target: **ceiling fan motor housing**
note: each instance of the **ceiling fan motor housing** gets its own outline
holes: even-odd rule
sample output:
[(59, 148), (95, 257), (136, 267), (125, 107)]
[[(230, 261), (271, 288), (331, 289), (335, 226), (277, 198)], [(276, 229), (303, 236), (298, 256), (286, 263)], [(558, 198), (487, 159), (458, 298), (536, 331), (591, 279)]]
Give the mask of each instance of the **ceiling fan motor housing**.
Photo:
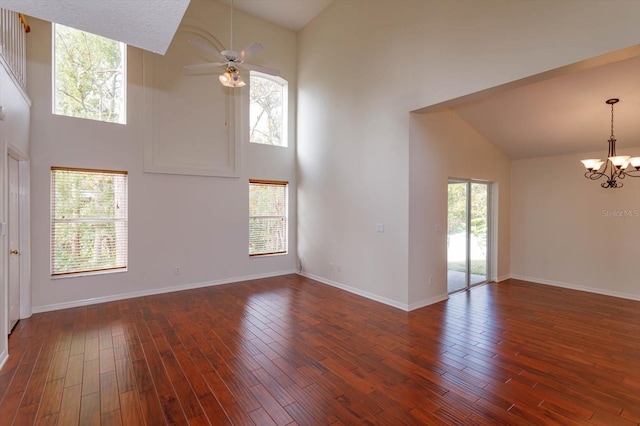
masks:
[(231, 61), (235, 61), (238, 55), (238, 53), (234, 51), (230, 50), (225, 50), (221, 52), (220, 52), (223, 56), (227, 58), (227, 60)]

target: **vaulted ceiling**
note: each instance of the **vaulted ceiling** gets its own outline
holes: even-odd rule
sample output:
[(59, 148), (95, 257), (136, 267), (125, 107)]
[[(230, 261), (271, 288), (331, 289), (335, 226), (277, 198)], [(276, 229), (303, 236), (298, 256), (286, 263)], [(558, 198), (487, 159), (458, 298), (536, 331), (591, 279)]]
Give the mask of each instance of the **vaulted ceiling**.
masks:
[[(489, 91), (486, 95), (467, 97), (443, 103), (442, 107), (449, 107), (508, 156), (515, 159), (589, 151), (605, 150), (610, 126), (610, 108), (604, 102), (610, 98), (620, 98), (620, 103), (615, 106), (615, 131), (619, 147), (640, 146), (640, 45), (622, 60), (605, 61), (597, 66), (577, 67), (578, 71), (565, 72), (533, 79), (525, 84), (517, 84), (508, 90)], [(68, 25), (120, 41), (150, 51), (164, 55), (191, 0), (137, 0), (133, 1), (111, 0), (92, 1), (80, 0), (59, 0), (48, 2), (37, 0), (0, 0), (0, 7), (18, 11), (39, 18)], [(293, 30), (299, 30), (324, 9), (333, 0), (234, 0), (235, 8)], [(231, 0), (218, 0), (228, 4)]]
[[(619, 98), (620, 102), (614, 106), (615, 132), (618, 148), (640, 145), (640, 55), (630, 58), (587, 69), (572, 72), (500, 92), (475, 100), (454, 105), (450, 108), (510, 158), (518, 159), (602, 150), (606, 154), (611, 122), (611, 107), (604, 102), (611, 98)], [(618, 149), (620, 155), (625, 154)]]
[[(0, 0), (0, 7), (19, 12), (44, 20), (70, 26), (132, 45), (156, 53), (165, 54), (191, 0), (134, 0), (130, 1), (114, 0), (89, 1), (85, 0), (57, 0), (53, 1), (31, 0)], [(300, 29), (325, 8), (333, 0), (234, 0), (234, 7), (258, 17), (296, 31)], [(220, 0), (229, 5), (231, 0)]]
[[(326, 7), (333, 0), (234, 0), (234, 7), (255, 16), (289, 29), (296, 31), (302, 28)], [(232, 0), (219, 0), (226, 4), (230, 4)]]

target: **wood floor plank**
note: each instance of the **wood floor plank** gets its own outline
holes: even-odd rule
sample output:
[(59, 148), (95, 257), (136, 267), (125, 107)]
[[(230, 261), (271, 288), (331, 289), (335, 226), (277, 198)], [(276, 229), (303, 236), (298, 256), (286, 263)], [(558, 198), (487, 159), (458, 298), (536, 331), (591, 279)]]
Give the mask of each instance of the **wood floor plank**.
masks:
[(166, 424), (165, 418), (160, 401), (154, 389), (139, 394), (141, 410), (146, 425), (159, 425)]
[(364, 425), (470, 424), (629, 425), (640, 424), (640, 302), (511, 280), (475, 287), (469, 292), (452, 295), (449, 300), (407, 313), (313, 281), (295, 274), (36, 314), (20, 321), (9, 338), (9, 359), (0, 373), (0, 424), (116, 425), (213, 424)]
[(120, 409), (123, 425), (139, 425), (143, 424), (143, 416), (137, 392), (133, 390), (119, 394), (120, 403)]
[(79, 425), (100, 425), (101, 420), (100, 405), (100, 393), (98, 392), (86, 395), (83, 395), (81, 399), (80, 416)]
[(12, 393), (6, 394), (4, 398), (0, 402), (0, 412), (4, 421), (8, 424), (12, 424), (20, 406), (23, 396), (23, 392), (14, 392)]
[(252, 387), (251, 391), (268, 415), (278, 424), (289, 424), (294, 420), (283, 407), (269, 392), (265, 387), (260, 384)]
[(59, 379), (48, 381), (45, 386), (38, 413), (39, 418), (45, 417), (59, 412), (64, 388), (64, 378), (59, 378)]
[(100, 380), (100, 410), (101, 414), (106, 414), (119, 409), (119, 400), (117, 380), (115, 371), (111, 371), (100, 375), (99, 382)]
[(99, 363), (99, 359), (92, 359), (84, 362), (83, 368), (82, 389), (82, 394), (83, 396), (95, 393), (100, 391), (100, 380)]
[(39, 404), (28, 405), (24, 406), (24, 405), (19, 408), (14, 420), (14, 425), (28, 425), (35, 424), (36, 420), (37, 412)]
[(68, 387), (64, 387), (58, 420), (60, 425), (74, 425), (79, 424), (82, 393), (82, 384), (81, 383)]
[(85, 341), (84, 356), (84, 360), (87, 361), (98, 359), (100, 355), (99, 344), (99, 340), (96, 336), (96, 338), (87, 338)]
[(35, 364), (36, 363), (31, 363), (27, 364), (20, 364), (15, 370), (15, 372), (10, 379), (7, 384), (10, 388), (12, 393), (16, 392), (20, 393), (24, 392), (31, 377)]
[(64, 387), (74, 386), (82, 383), (83, 379), (84, 358), (83, 353), (74, 354), (72, 355), (70, 350), (67, 366), (67, 369), (63, 377), (65, 378)]
[(131, 362), (128, 358), (120, 358), (115, 361), (118, 389), (120, 393), (128, 392), (135, 389), (136, 384), (135, 379), (133, 368)]
[(103, 414), (101, 416), (101, 425), (106, 426), (120, 426), (123, 424), (122, 422), (120, 410), (118, 410)]

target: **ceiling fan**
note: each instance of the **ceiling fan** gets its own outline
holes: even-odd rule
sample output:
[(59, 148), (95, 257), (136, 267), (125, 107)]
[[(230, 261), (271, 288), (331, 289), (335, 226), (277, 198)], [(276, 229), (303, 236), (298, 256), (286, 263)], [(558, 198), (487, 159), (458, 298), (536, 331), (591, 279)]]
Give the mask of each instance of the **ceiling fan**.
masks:
[(242, 68), (256, 71), (275, 76), (279, 76), (279, 71), (275, 69), (247, 63), (244, 61), (252, 56), (261, 52), (265, 47), (259, 43), (253, 43), (241, 51), (237, 52), (233, 50), (233, 0), (231, 0), (230, 50), (219, 51), (214, 47), (196, 40), (189, 40), (189, 43), (204, 51), (213, 57), (221, 61), (215, 62), (191, 65), (185, 66), (185, 69), (191, 71), (211, 71), (218, 67), (226, 67), (225, 72), (218, 77), (223, 86), (234, 88), (245, 86), (245, 83), (239, 74), (238, 68)]

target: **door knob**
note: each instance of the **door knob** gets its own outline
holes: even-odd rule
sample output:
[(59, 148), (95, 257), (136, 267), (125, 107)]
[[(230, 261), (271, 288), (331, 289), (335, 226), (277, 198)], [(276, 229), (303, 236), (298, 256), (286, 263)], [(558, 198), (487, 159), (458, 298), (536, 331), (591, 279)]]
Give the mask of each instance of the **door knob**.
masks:
[(10, 254), (13, 254), (18, 255), (19, 254), (19, 250), (15, 249), (13, 250), (12, 251), (11, 249)]

